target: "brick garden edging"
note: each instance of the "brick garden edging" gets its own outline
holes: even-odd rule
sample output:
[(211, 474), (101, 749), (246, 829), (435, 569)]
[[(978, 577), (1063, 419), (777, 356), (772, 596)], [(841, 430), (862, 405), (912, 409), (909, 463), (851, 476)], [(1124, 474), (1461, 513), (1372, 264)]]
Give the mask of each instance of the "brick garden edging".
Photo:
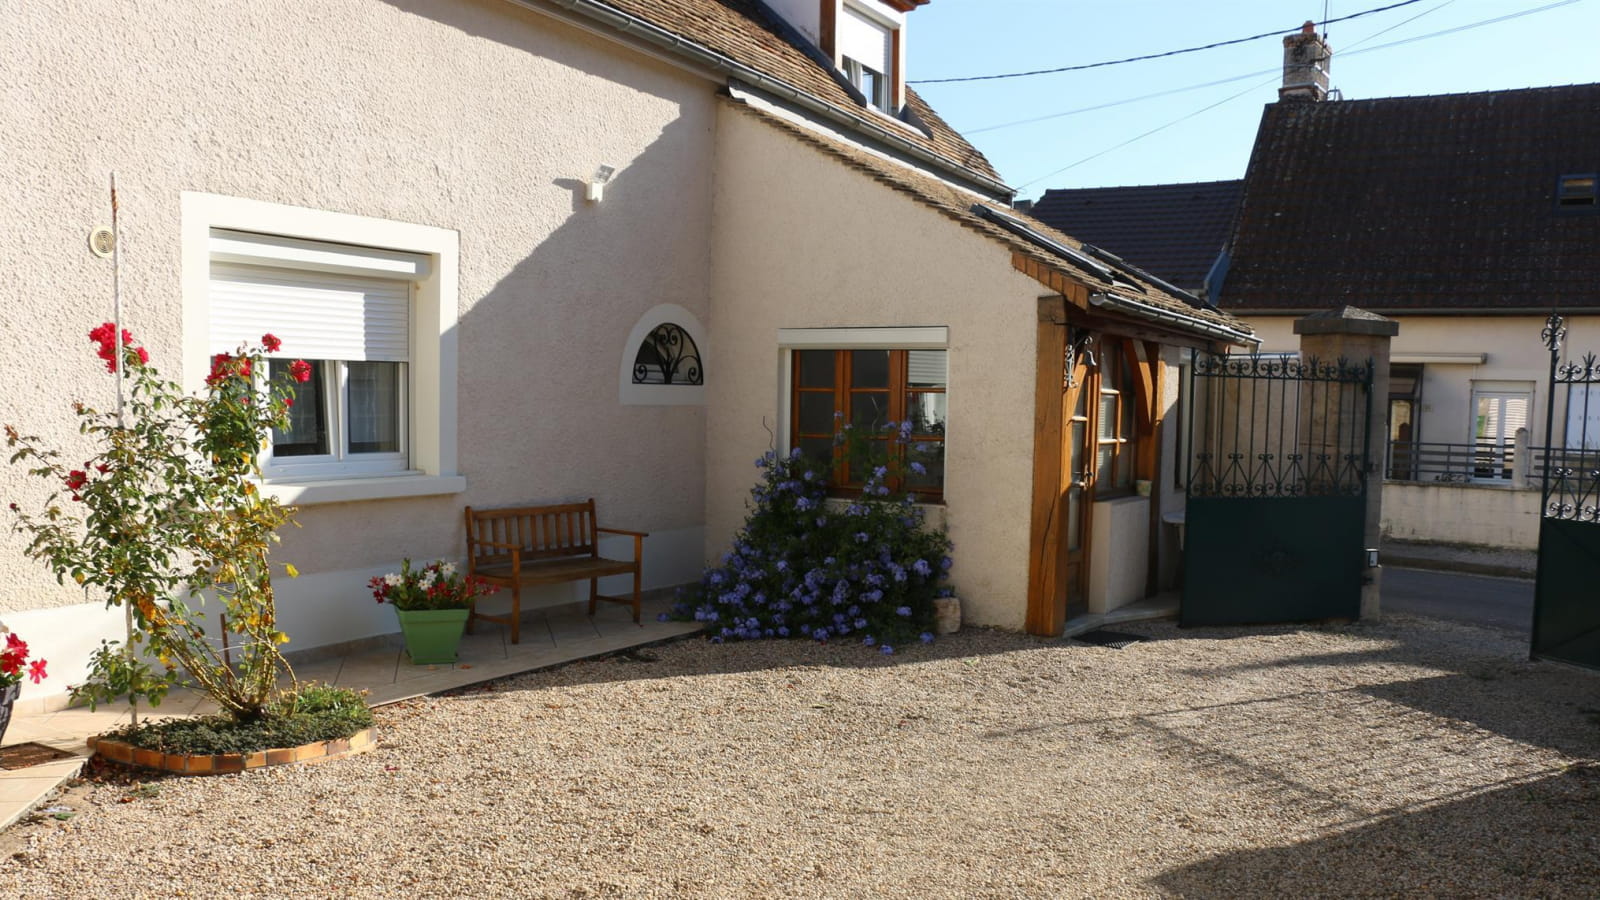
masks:
[(292, 748), (278, 748), (248, 753), (198, 754), (167, 753), (136, 747), (124, 742), (92, 736), (87, 741), (94, 755), (111, 762), (185, 775), (209, 775), (235, 773), (265, 767), (306, 762), (319, 762), (368, 752), (376, 747), (376, 727), (368, 727), (345, 739), (318, 741)]

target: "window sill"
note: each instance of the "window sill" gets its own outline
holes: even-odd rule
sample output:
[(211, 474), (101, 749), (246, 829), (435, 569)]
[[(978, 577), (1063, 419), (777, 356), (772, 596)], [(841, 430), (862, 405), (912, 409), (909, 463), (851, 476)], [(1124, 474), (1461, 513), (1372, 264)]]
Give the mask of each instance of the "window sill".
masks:
[(347, 502), (427, 496), (461, 493), (467, 488), (465, 476), (441, 476), (421, 474), (402, 474), (402, 475), (295, 482), (291, 481), (269, 482), (263, 485), (263, 492), (283, 503), (300, 506)]

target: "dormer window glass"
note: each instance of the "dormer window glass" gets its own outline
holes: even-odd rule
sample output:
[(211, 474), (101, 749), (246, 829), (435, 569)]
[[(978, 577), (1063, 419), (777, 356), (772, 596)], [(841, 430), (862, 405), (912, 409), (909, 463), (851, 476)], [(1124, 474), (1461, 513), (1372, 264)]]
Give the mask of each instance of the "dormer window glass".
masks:
[(1561, 176), (1558, 183), (1557, 200), (1558, 207), (1565, 209), (1579, 208), (1594, 209), (1600, 201), (1600, 191), (1596, 191), (1600, 184), (1600, 178), (1594, 173)]
[(850, 82), (861, 91), (871, 105), (886, 112), (894, 112), (892, 78), (894, 71), (894, 30), (847, 5), (841, 11), (838, 26), (837, 50), (840, 58), (840, 68)]

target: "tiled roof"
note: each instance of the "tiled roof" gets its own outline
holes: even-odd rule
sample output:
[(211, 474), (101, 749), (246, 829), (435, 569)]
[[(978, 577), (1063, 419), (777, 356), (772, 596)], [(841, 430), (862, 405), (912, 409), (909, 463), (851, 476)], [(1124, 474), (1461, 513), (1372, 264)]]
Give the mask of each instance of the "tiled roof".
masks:
[(1231, 309), (1319, 309), (1348, 304), (1372, 310), (1600, 308), (1600, 212), (1559, 210), (1554, 198), (1559, 176), (1600, 171), (1600, 84), (1373, 100), (1274, 103), (1265, 108), (1249, 167), (1221, 303)]
[[(1054, 272), (1062, 273), (1095, 291), (1108, 287), (1102, 279), (1075, 260), (1028, 240), (972, 212), (976, 203), (1013, 218), (1047, 239), (1075, 251), (1082, 247), (1082, 243), (1046, 224), (1020, 215), (1003, 204), (980, 201), (972, 194), (920, 172), (891, 163), (861, 149), (799, 127), (783, 119), (730, 98), (734, 108), (783, 131), (835, 157), (856, 170), (934, 210), (961, 225)], [(1253, 331), (1248, 324), (1224, 312), (1194, 307), (1133, 274), (1124, 273), (1125, 281), (1137, 287), (1119, 291), (1141, 303), (1205, 323), (1244, 333)]]
[(1049, 190), (1032, 207), (1033, 216), (1090, 244), (1095, 245), (1183, 289), (1198, 293), (1228, 238), (1237, 209), (1243, 181), (1233, 180), (1194, 183)]
[[(761, 3), (750, 0), (603, 0), (604, 3), (781, 81), (828, 104), (856, 115), (877, 116), (851, 95), (829, 69), (783, 36), (783, 32)], [(886, 121), (885, 128), (928, 151), (998, 183), (1002, 179), (982, 153), (940, 118), (913, 90), (906, 88), (907, 103), (913, 114), (927, 126), (927, 134), (912, 127), (900, 128)]]

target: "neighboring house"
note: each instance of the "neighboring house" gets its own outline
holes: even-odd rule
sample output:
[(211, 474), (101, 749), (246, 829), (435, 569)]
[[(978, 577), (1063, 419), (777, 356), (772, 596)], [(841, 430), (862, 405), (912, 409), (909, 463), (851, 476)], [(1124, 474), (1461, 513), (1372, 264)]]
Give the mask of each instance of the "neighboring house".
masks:
[(1207, 297), (1207, 281), (1231, 233), (1243, 183), (1239, 180), (1208, 182), (1049, 190), (1031, 206), (1031, 215), (1085, 242), (1113, 253), (1130, 263), (1196, 296)]
[[(1293, 349), (1291, 322), (1307, 312), (1350, 304), (1400, 321), (1392, 352), (1388, 405), (1390, 452), (1383, 468), (1386, 478), (1430, 487), (1391, 484), (1385, 495), (1386, 532), (1394, 537), (1533, 547), (1539, 503), (1530, 490), (1508, 491), (1539, 459), (1517, 459), (1516, 430), (1527, 426), (1533, 447), (1543, 444), (1549, 358), (1540, 336), (1547, 316), (1555, 309), (1567, 317), (1569, 350), (1600, 350), (1600, 84), (1369, 100), (1328, 100), (1322, 84), (1285, 85), (1283, 99), (1265, 108), (1252, 153), (1219, 299), (1221, 307), (1253, 322), (1267, 351)], [(1316, 35), (1298, 35), (1285, 40), (1326, 62), (1327, 48)], [(1557, 421), (1553, 444), (1563, 446), (1566, 422)], [(1438, 489), (1459, 483), (1500, 490)]]
[[(1549, 358), (1540, 337), (1547, 315), (1558, 309), (1567, 319), (1569, 352), (1600, 351), (1600, 84), (1449, 95), (1355, 100), (1333, 99), (1328, 90), (1329, 47), (1309, 29), (1284, 40), (1284, 80), (1279, 101), (1265, 107), (1244, 181), (1045, 192), (1033, 213), (1186, 289), (1204, 269), (1206, 299), (1253, 324), (1264, 354), (1294, 353), (1293, 321), (1309, 313), (1352, 306), (1397, 319), (1387, 397), (1390, 448), (1385, 461), (1384, 530), (1390, 537), (1533, 548), (1537, 533), (1537, 467), (1542, 457)], [(1175, 252), (1217, 242), (1215, 206), (1182, 236), (1185, 199), (1200, 213), (1203, 197), (1220, 202), (1229, 185), (1238, 185), (1224, 253), (1205, 265)], [(1515, 436), (1525, 426), (1533, 451), (1518, 459)], [(1568, 429), (1558, 414), (1553, 443), (1561, 449)]]
[[(102, 8), (89, 18), (37, 3), (17, 8), (8, 20), (0, 173), (13, 188), (0, 201), (13, 248), (0, 298), (1, 417), (74, 452), (71, 399), (109, 406), (113, 390), (84, 335), (111, 312), (112, 269), (85, 249), (86, 235), (108, 219), (107, 172), (118, 176), (123, 319), (163, 370), (197, 387), (213, 354), (270, 330), (317, 367), (290, 430), (264, 451), (265, 488), (301, 509), (279, 552), (302, 575), (277, 581), (280, 617), (298, 649), (363, 640), (395, 629), (362, 585), (401, 559), (460, 556), (463, 508), (595, 497), (606, 524), (646, 530), (646, 586), (686, 583), (724, 549), (743, 515), (755, 457), (771, 446), (821, 452), (837, 410), (862, 421), (913, 418), (922, 454), (942, 460), (917, 490), (957, 544), (956, 578), (970, 622), (1056, 634), (1069, 614), (1143, 597), (1173, 565), (1155, 507), (1170, 506), (1172, 369), (1181, 348), (1249, 341), (1246, 326), (1086, 254), (1069, 237), (1008, 213), (1011, 192), (983, 157), (904, 84), (910, 13), (927, 0), (359, 0), (335, 5), (281, 2)], [(32, 693), (63, 691), (102, 637), (118, 638), (122, 618), (48, 576), (9, 535), (1, 560), (0, 614), (51, 660), (55, 677)], [(0, 490), (30, 505), (46, 492), (17, 469), (0, 469)], [(578, 596), (564, 586), (544, 593), (550, 603)]]

